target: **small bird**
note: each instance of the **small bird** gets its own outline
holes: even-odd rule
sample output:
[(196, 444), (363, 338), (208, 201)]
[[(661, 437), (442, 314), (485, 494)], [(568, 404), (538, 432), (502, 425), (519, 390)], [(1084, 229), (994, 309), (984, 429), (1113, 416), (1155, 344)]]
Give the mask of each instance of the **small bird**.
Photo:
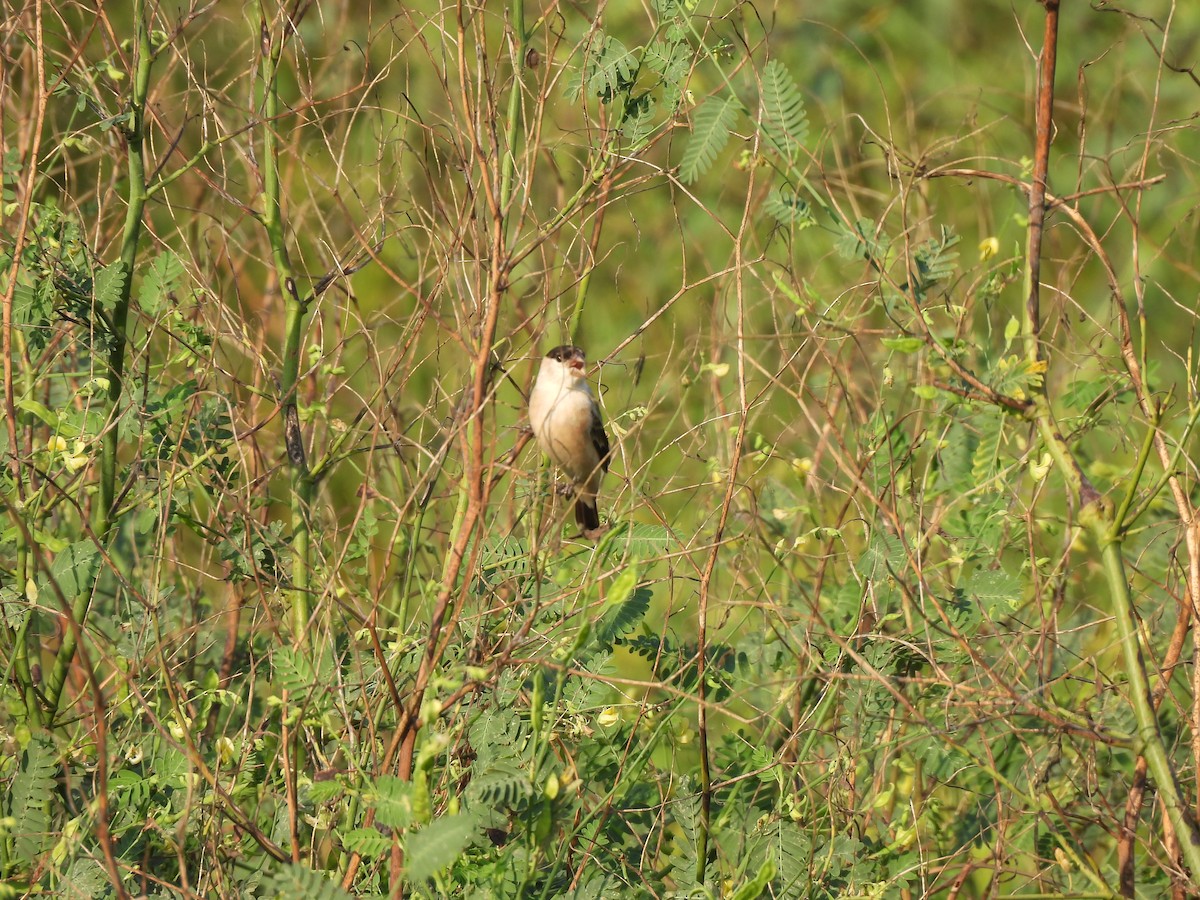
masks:
[(543, 359), (529, 399), (529, 417), (534, 434), (543, 450), (570, 479), (574, 490), (576, 520), (585, 537), (593, 539), (600, 533), (600, 520), (596, 500), (601, 481), (608, 468), (611, 451), (608, 437), (604, 428), (599, 407), (587, 381), (585, 353), (579, 348), (568, 344), (551, 349)]

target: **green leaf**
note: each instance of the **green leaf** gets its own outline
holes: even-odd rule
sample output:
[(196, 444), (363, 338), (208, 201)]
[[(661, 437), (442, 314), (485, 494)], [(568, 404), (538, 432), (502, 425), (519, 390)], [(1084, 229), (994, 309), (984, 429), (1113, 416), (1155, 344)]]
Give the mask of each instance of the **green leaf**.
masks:
[(972, 458), (971, 477), (974, 486), (982, 485), (990, 481), (998, 471), (1005, 424), (1002, 412), (990, 408), (973, 418), (978, 431), (978, 443)]
[(898, 352), (907, 354), (916, 352), (924, 347), (925, 343), (921, 338), (915, 337), (898, 337), (896, 338), (883, 338), (882, 342), (885, 347)]
[[(978, 572), (971, 577), (967, 585), (968, 592), (976, 598), (981, 607), (990, 617), (998, 613), (1002, 615), (1016, 609), (1020, 604), (1022, 596), (1021, 582), (1001, 569)], [(1003, 604), (1007, 609), (999, 609)]]
[(389, 851), (391, 847), (392, 839), (374, 828), (355, 828), (341, 835), (343, 845), (348, 851), (355, 852), (368, 859), (379, 858)]
[(605, 103), (609, 102), (619, 93), (632, 87), (638, 66), (638, 58), (617, 39), (600, 32), (589, 48), (578, 82), (569, 86), (567, 90), (568, 99), (575, 102), (585, 90), (588, 95), (598, 97)]
[(45, 346), (51, 335), (50, 323), (54, 310), (54, 289), (52, 280), (47, 277), (32, 286), (20, 282), (13, 288), (13, 323), (21, 328), (29, 349), (33, 351), (39, 350)]
[(629, 554), (645, 559), (650, 558), (669, 552), (674, 544), (674, 540), (666, 526), (651, 524), (635, 524), (629, 530), (627, 535), (622, 536)]
[(94, 282), (94, 299), (97, 306), (106, 312), (111, 312), (116, 306), (122, 294), (126, 281), (126, 268), (123, 261), (119, 260), (103, 268), (96, 274)]
[(768, 194), (763, 206), (764, 211), (782, 225), (794, 226), (799, 230), (816, 224), (816, 220), (813, 216), (810, 206), (798, 193), (790, 189), (774, 189)]
[(952, 249), (961, 239), (950, 227), (942, 226), (939, 238), (926, 241), (919, 246), (913, 256), (912, 290), (920, 297), (934, 284), (949, 279), (957, 267), (958, 252)]
[(707, 172), (727, 143), (739, 106), (736, 97), (730, 95), (723, 97), (710, 97), (694, 111), (692, 136), (685, 149), (680, 168), (680, 177), (686, 183), (692, 183)]
[(60, 418), (57, 413), (50, 410), (44, 405), (37, 401), (25, 398), (15, 402), (16, 407), (35, 416), (49, 426), (56, 429), (60, 426)]
[(754, 879), (737, 889), (732, 895), (731, 900), (756, 900), (766, 889), (776, 873), (777, 867), (773, 859), (768, 858), (763, 863)]
[(440, 818), (407, 837), (405, 844), (405, 876), (410, 883), (422, 881), (455, 862), (469, 843), (475, 831), (474, 823), (469, 816), (460, 814)]
[(880, 528), (876, 528), (873, 532), (868, 546), (856, 563), (855, 567), (864, 578), (884, 579), (892, 572), (900, 572), (906, 564), (906, 556), (903, 543), (898, 537)]
[(78, 857), (72, 860), (61, 880), (56, 886), (56, 895), (67, 900), (74, 900), (74, 898), (92, 898), (112, 896), (106, 888), (110, 887), (107, 871), (98, 860)]
[(659, 75), (663, 103), (674, 113), (683, 97), (684, 82), (691, 65), (691, 49), (683, 33), (673, 34), (669, 33), (667, 39), (653, 42), (643, 51), (642, 64), (647, 70)]
[(306, 654), (290, 647), (284, 647), (277, 650), (273, 656), (274, 681), (279, 689), (295, 692), (303, 691), (314, 685), (316, 676), (313, 667)]
[(350, 894), (344, 891), (325, 873), (312, 870), (303, 865), (295, 864), (287, 866), (268, 879), (265, 886), (272, 892), (271, 896), (280, 900), (293, 900), (298, 897), (307, 900), (353, 900)]
[(594, 640), (597, 645), (609, 649), (616, 639), (630, 632), (640, 624), (647, 614), (651, 597), (651, 591), (644, 587), (636, 587), (628, 597), (616, 604), (608, 604), (606, 611), (594, 628)]
[(1083, 410), (1089, 407), (1101, 396), (1112, 387), (1112, 383), (1107, 379), (1102, 378), (1098, 379), (1075, 379), (1061, 395), (1064, 404), (1076, 410)]
[(8, 791), (8, 810), (15, 823), (8, 829), (13, 838), (17, 857), (31, 863), (55, 843), (56, 836), (50, 826), (49, 805), (56, 795), (55, 786), (56, 757), (52, 743), (46, 737), (34, 736), (26, 747)]
[(176, 289), (184, 274), (183, 264), (174, 252), (167, 250), (155, 258), (142, 281), (138, 299), (139, 306), (150, 315), (156, 314), (162, 303)]
[(95, 578), (98, 559), (96, 544), (90, 540), (75, 542), (57, 553), (51, 566), (48, 578), (39, 579), (39, 594), (48, 599), (54, 596), (52, 583), (56, 583), (66, 598), (71, 600), (89, 591)]
[(1018, 333), (1020, 328), (1020, 323), (1014, 315), (1007, 323), (1004, 334), (1005, 344), (1005, 350), (1007, 350)]
[(657, 121), (655, 99), (647, 93), (634, 98), (630, 98), (626, 104), (621, 124), (621, 133), (632, 145), (640, 145), (653, 132)]
[(470, 792), (482, 802), (497, 808), (508, 808), (533, 795), (534, 789), (525, 770), (516, 760), (502, 759), (496, 761), (481, 773), (476, 773), (469, 788)]
[(836, 251), (842, 258), (850, 260), (857, 259), (882, 261), (890, 245), (890, 241), (885, 234), (876, 235), (875, 223), (871, 219), (863, 218), (857, 221), (852, 229), (839, 224), (841, 233), (835, 244)]
[(769, 824), (761, 835), (762, 847), (768, 857), (777, 867), (776, 878), (781, 890), (775, 895), (781, 897), (808, 897), (812, 882), (813, 849), (805, 830), (788, 821), (776, 821)]
[(763, 117), (762, 126), (768, 142), (787, 159), (794, 160), (807, 137), (808, 125), (803, 98), (796, 83), (785, 66), (776, 60), (770, 60), (763, 70), (761, 100)]
[(314, 781), (307, 789), (307, 800), (316, 804), (330, 802), (339, 796), (346, 788), (337, 780), (330, 780)]
[(373, 792), (369, 798), (369, 803), (376, 811), (376, 818), (379, 823), (395, 829), (407, 828), (413, 820), (412, 784), (397, 777), (384, 775), (374, 781)]

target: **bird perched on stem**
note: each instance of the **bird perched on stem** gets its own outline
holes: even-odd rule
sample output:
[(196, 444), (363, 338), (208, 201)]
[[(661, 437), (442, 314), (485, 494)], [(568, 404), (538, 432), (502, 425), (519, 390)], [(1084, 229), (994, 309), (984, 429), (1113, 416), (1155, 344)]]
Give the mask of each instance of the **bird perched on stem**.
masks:
[(544, 357), (529, 399), (529, 415), (531, 426), (540, 446), (558, 468), (569, 477), (574, 491), (576, 520), (586, 538), (594, 539), (601, 531), (596, 495), (610, 459), (610, 444), (603, 425), (599, 407), (586, 378), (586, 357), (581, 349), (570, 344), (552, 348)]

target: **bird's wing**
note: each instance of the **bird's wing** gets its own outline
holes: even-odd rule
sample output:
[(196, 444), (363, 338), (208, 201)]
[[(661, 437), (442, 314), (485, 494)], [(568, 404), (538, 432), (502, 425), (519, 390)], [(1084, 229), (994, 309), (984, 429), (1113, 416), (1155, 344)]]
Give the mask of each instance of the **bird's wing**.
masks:
[(601, 469), (607, 473), (611, 451), (608, 436), (604, 428), (598, 405), (593, 402), (593, 411), (590, 436), (599, 457)]

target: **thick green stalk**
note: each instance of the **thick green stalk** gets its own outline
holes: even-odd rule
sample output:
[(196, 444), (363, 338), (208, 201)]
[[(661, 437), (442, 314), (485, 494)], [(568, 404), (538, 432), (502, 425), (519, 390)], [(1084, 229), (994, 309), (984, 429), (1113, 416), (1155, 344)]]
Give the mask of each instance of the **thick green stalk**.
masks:
[(314, 484), (307, 468), (297, 410), (296, 394), (305, 318), (308, 302), (299, 295), (287, 247), (281, 200), (275, 120), (279, 114), (278, 69), (284, 41), (272, 42), (264, 4), (260, 1), (259, 9), (264, 35), (260, 71), (264, 127), (261, 166), (263, 181), (263, 206), (261, 217), (271, 248), (276, 277), (285, 305), (285, 329), (280, 386), (280, 403), (292, 476), (291, 496), (292, 560), (290, 608), (293, 639), (298, 644), (306, 643), (309, 614), (309, 593), (311, 578), (311, 542), (309, 514)]
[[(1027, 411), (1073, 495), (1079, 499), (1079, 521), (1090, 530), (1100, 551), (1121, 643), (1122, 654), (1138, 728), (1139, 752), (1147, 761), (1193, 880), (1200, 877), (1200, 833), (1190, 809), (1186, 805), (1158, 723), (1139, 640), (1136, 615), (1121, 555), (1122, 525), (1132, 501), (1131, 493), (1122, 501), (1119, 517), (1112, 502), (1101, 495), (1085, 477), (1056, 426), (1052, 409), (1043, 383)], [(1043, 359), (1040, 341), (1040, 269), (1053, 109), (1059, 0), (1042, 0), (1046, 14), (1037, 99), (1033, 179), (1030, 192), (1029, 237), (1025, 276), (1026, 304), (1022, 330), (1027, 359), (1035, 363)], [(1140, 461), (1134, 478), (1135, 484), (1145, 463)]]
[(1134, 607), (1123, 562), (1119, 524), (1114, 521), (1111, 503), (1098, 501), (1081, 510), (1080, 519), (1089, 529), (1100, 549), (1106, 579), (1108, 583), (1128, 681), (1130, 697), (1136, 717), (1140, 752), (1146, 759), (1162, 802), (1173, 827), (1194, 884), (1200, 875), (1200, 830), (1190, 809), (1186, 805), (1161, 732), (1150, 690)]
[[(144, 3), (134, 4), (136, 60), (127, 122), (124, 131), (127, 149), (128, 194), (120, 257), (120, 288), (111, 316), (110, 346), (106, 362), (107, 392), (107, 426), (102, 438), (99, 491), (93, 505), (91, 526), (97, 540), (107, 540), (115, 520), (114, 504), (120, 443), (119, 410), (124, 386), (123, 379), (128, 341), (127, 327), (132, 293), (132, 280), (142, 226), (143, 213), (147, 195), (144, 153), (144, 114), (153, 59)], [(65, 628), (63, 639), (46, 682), (45, 695), (51, 719), (57, 712), (63, 686), (77, 648), (77, 634), (82, 632), (92, 598), (93, 577), (78, 579), (82, 586), (72, 605), (72, 614), (80, 628)]]
[(507, 207), (511, 198), (516, 158), (516, 142), (520, 121), (520, 101), (527, 42), (523, 0), (512, 0), (511, 7), (512, 26), (516, 43), (513, 61), (513, 83), (510, 93), (506, 121), (506, 142), (502, 150), (501, 182), (499, 200), (501, 208), (507, 219)]
[[(33, 609), (15, 633), (5, 624), (4, 629), (6, 641), (11, 643), (13, 649), (11, 677), (20, 688), (25, 717), (32, 726), (39, 727), (42, 723), (42, 710), (34, 685), (29, 657), (29, 627), (34, 617)], [(16, 584), (23, 587), (28, 581), (29, 550), (22, 533), (18, 531), (17, 569)], [(6, 672), (6, 678), (11, 674)]]

